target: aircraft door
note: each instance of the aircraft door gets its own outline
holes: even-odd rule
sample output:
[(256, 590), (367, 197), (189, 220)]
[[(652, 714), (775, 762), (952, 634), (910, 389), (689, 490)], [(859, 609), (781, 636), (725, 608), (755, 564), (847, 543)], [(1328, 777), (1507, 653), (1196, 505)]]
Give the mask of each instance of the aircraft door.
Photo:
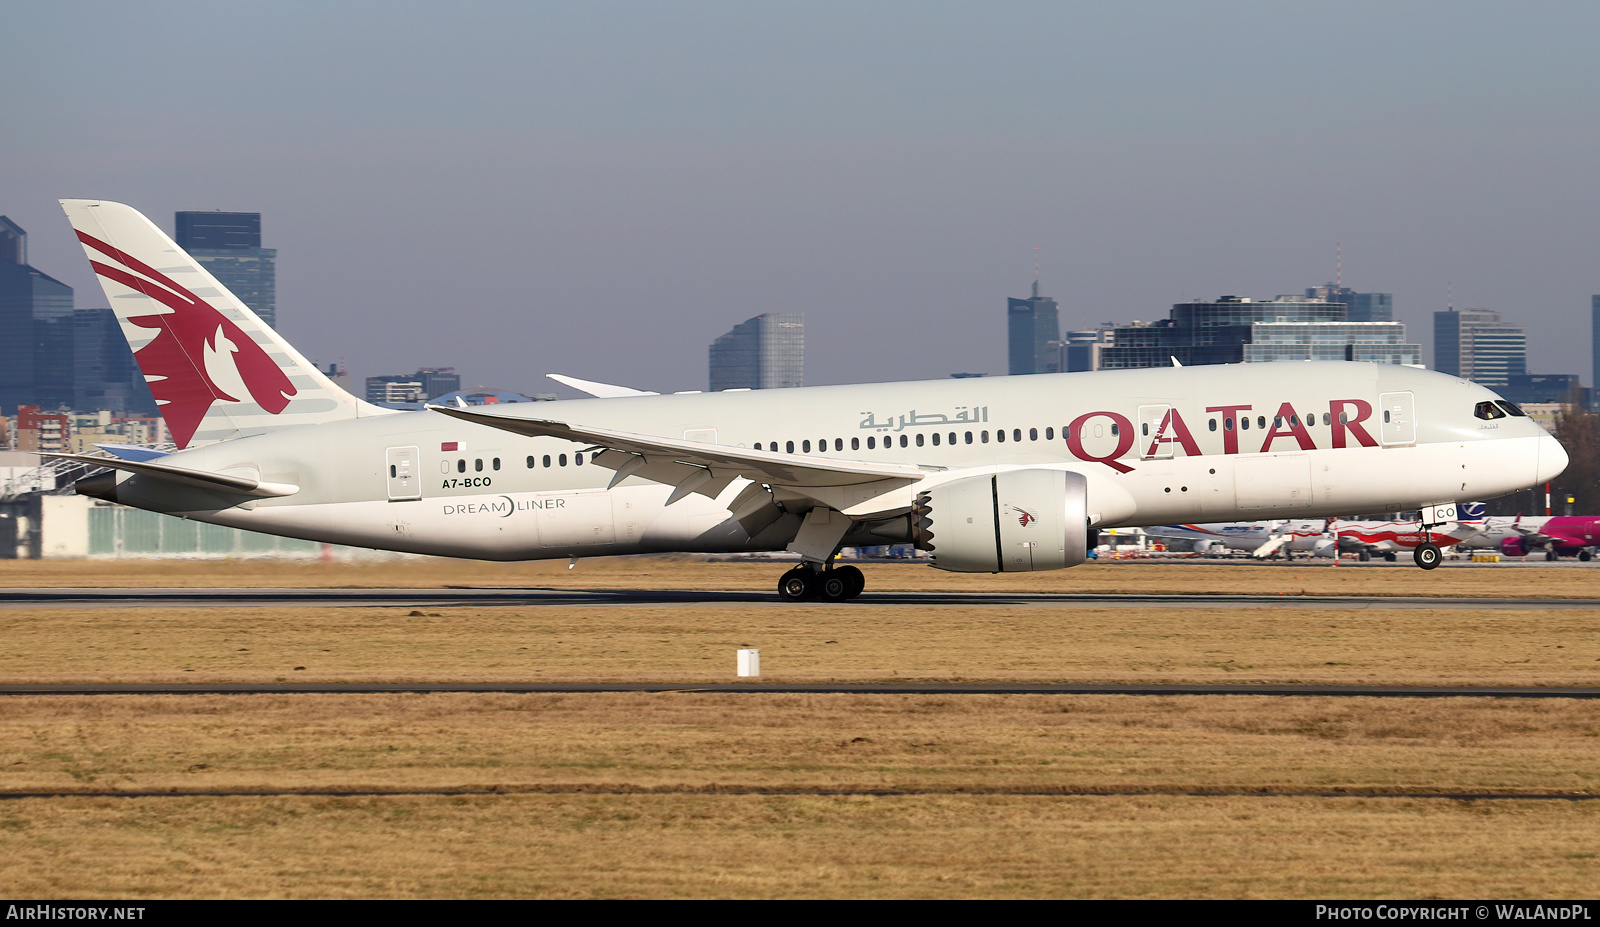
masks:
[(1409, 391), (1381, 393), (1379, 399), (1381, 444), (1386, 447), (1415, 445), (1416, 440), (1416, 426), (1414, 410), (1414, 394)]
[(419, 461), (419, 449), (416, 445), (407, 447), (389, 447), (386, 452), (386, 472), (388, 501), (412, 501), (421, 499), (421, 485)]
[(1173, 457), (1173, 445), (1170, 421), (1171, 405), (1144, 405), (1139, 407), (1137, 440), (1141, 459), (1169, 459)]

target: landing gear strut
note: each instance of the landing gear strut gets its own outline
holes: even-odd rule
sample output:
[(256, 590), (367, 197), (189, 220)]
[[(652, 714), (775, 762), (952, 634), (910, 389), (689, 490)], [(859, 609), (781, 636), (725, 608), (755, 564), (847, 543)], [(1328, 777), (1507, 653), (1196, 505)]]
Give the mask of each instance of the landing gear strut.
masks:
[(865, 580), (863, 572), (853, 566), (834, 567), (830, 564), (825, 567), (807, 562), (788, 571), (779, 580), (778, 591), (781, 598), (787, 601), (803, 601), (816, 598), (834, 602), (847, 601), (856, 597), (864, 590)]
[(1442, 558), (1441, 548), (1431, 540), (1431, 533), (1425, 525), (1423, 531), (1424, 542), (1416, 547), (1413, 554), (1416, 565), (1425, 570), (1435, 569), (1440, 563)]

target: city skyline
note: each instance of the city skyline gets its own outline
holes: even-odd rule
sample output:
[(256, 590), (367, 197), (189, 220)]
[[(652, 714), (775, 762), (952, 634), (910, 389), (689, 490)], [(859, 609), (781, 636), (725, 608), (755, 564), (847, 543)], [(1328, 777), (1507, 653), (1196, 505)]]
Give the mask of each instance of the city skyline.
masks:
[[(271, 224), (285, 334), (310, 355), (370, 374), (473, 358), (474, 380), (532, 391), (549, 371), (663, 391), (703, 388), (703, 347), (751, 309), (807, 313), (813, 341), (808, 383), (887, 380), (1006, 369), (1006, 336), (991, 307), (1028, 284), (1037, 255), (1066, 331), (1162, 317), (1173, 303), (1230, 294), (1294, 294), (1316, 280), (1394, 296), (1393, 309), (1432, 357), (1430, 314), (1451, 305), (1494, 307), (1526, 329), (1532, 369), (1592, 375), (1582, 309), (1595, 291), (1592, 152), (1600, 141), (1600, 104), (1587, 90), (1585, 37), (1600, 27), (1600, 9), (1576, 3), (1543, 4), (1538, 15), (1510, 18), (1492, 4), (1353, 2), (1326, 9), (1225, 2), (1193, 5), (811, 3), (802, 9), (688, 2), (680, 7), (471, 4), (454, 13), (415, 4), (134, 9), (71, 1), (10, 10), (0, 79), (20, 92), (0, 115), (0, 209), (32, 233), (30, 263), (76, 289), (82, 307), (104, 304), (54, 199), (100, 195), (160, 217), (195, 208), (259, 211)], [(54, 37), (73, 35), (86, 19), (127, 40), (66, 68)], [(1303, 54), (1310, 44), (1342, 51), (1312, 67)], [(195, 73), (248, 73), (250, 80), (194, 82)], [(611, 64), (600, 74), (587, 66), (601, 47)]]

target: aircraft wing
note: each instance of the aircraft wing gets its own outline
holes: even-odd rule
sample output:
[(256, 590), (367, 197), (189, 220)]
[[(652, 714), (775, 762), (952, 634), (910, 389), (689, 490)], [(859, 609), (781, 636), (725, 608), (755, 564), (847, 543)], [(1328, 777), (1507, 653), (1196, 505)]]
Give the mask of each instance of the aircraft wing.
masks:
[(637, 389), (629, 387), (586, 380), (561, 374), (545, 374), (548, 378), (597, 398), (612, 398), (661, 395), (657, 392)]
[(917, 482), (939, 469), (906, 464), (872, 462), (780, 453), (653, 436), (486, 411), (479, 407), (457, 408), (430, 405), (426, 408), (454, 418), (526, 436), (545, 436), (592, 445), (602, 450), (592, 462), (616, 471), (612, 486), (633, 475), (676, 487), (668, 504), (692, 492), (715, 498), (736, 477), (785, 489), (838, 508), (834, 493), (819, 494), (818, 490), (858, 487), (850, 496), (858, 504), (877, 494)]
[(197, 470), (159, 461), (155, 459), (139, 461), (91, 455), (63, 453), (44, 453), (43, 456), (134, 473), (158, 479), (208, 490), (253, 497), (274, 497), (292, 495), (300, 490), (295, 484), (269, 482), (241, 475)]

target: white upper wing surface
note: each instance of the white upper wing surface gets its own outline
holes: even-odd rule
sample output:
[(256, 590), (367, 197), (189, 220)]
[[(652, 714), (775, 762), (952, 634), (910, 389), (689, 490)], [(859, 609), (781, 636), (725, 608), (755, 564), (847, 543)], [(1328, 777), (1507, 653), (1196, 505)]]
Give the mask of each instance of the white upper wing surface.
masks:
[[(594, 445), (604, 450), (592, 462), (617, 471), (612, 485), (631, 475), (678, 487), (672, 501), (692, 491), (714, 497), (736, 477), (781, 488), (837, 506), (837, 494), (819, 490), (879, 484), (872, 489), (886, 492), (921, 480), (939, 470), (915, 465), (827, 459), (659, 437), (540, 419), (532, 419), (468, 408), (428, 406), (432, 410), (454, 418), (526, 436), (545, 436)], [(877, 492), (850, 494), (862, 502)]]

